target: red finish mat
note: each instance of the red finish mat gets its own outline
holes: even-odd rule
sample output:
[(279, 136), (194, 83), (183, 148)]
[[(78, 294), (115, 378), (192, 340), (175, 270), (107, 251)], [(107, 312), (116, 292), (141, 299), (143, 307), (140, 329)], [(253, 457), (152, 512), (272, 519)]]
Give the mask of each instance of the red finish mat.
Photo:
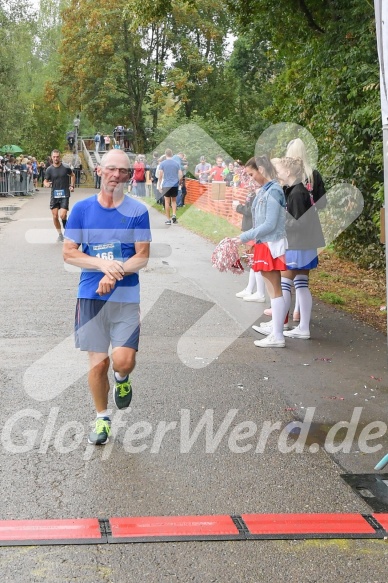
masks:
[(200, 540), (212, 538), (213, 540), (225, 538), (229, 540), (235, 538), (240, 538), (239, 530), (229, 515), (220, 515), (216, 516), (176, 516), (144, 517), (110, 518), (111, 535), (108, 542), (114, 542), (120, 539), (144, 541), (149, 539), (158, 540), (176, 540), (193, 539)]
[(99, 521), (96, 519), (73, 519), (53, 520), (49, 519), (47, 520), (12, 520), (0, 521), (0, 545), (13, 544), (68, 544), (94, 542), (102, 542), (102, 538)]
[(318, 536), (325, 535), (332, 538), (335, 535), (350, 536), (359, 537), (363, 535), (369, 537), (376, 534), (376, 531), (361, 514), (320, 514), (243, 514), (242, 518), (248, 529), (250, 535), (257, 535), (263, 537), (270, 535), (274, 537), (278, 535), (286, 535), (290, 538), (304, 535), (308, 538), (314, 535)]
[(267, 539), (362, 538), (388, 538), (388, 514), (380, 513), (372, 515), (339, 514), (246, 514), (234, 516), (224, 515), (137, 517), (99, 519), (27, 520), (10, 520), (0, 521), (0, 546), (72, 544), (95, 544), (173, 541), (238, 540)]
[(372, 515), (374, 519), (378, 521), (378, 523), (386, 530), (384, 531), (388, 531), (388, 514), (386, 513), (375, 513)]

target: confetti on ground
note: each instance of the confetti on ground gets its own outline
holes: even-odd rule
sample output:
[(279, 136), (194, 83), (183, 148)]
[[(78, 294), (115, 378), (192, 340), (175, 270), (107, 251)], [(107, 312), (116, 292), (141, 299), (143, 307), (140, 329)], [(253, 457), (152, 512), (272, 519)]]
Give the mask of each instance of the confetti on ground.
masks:
[(284, 411), (294, 411), (298, 409), (295, 407), (288, 407), (284, 409), (286, 410)]
[(316, 358), (313, 360), (317, 361), (330, 362), (332, 362), (332, 358), (327, 358), (324, 357), (320, 358)]
[(324, 398), (334, 400), (344, 400), (344, 397), (336, 396), (329, 396), (327, 397), (322, 397)]
[(371, 375), (370, 378), (380, 382), (382, 379), (383, 378), (374, 377), (376, 376)]

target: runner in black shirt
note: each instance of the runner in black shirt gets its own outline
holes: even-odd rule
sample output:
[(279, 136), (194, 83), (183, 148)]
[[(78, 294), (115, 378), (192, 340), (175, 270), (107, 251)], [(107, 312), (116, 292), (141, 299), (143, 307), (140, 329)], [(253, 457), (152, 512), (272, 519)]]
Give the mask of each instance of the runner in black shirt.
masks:
[(51, 188), (50, 208), (52, 213), (54, 225), (58, 233), (58, 242), (63, 242), (63, 236), (59, 219), (62, 221), (63, 229), (65, 229), (67, 220), (67, 213), (69, 209), (69, 202), (70, 192), (74, 191), (75, 175), (69, 166), (61, 162), (61, 153), (57, 150), (53, 150), (51, 154), (52, 160), (52, 164), (47, 169), (45, 175), (44, 186)]

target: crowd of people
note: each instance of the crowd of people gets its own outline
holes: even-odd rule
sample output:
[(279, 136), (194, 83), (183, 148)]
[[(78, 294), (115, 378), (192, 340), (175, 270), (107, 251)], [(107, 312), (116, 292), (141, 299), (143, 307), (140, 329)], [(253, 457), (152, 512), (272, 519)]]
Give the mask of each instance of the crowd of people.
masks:
[(111, 134), (97, 131), (94, 137), (95, 150), (98, 152), (103, 152), (108, 151), (111, 149), (120, 149), (126, 151), (133, 151), (133, 144), (132, 140), (133, 136), (133, 130), (122, 125), (117, 125)]
[(38, 162), (34, 156), (25, 156), (21, 155), (17, 157), (11, 154), (6, 154), (0, 157), (0, 196), (13, 196), (17, 195), (22, 196), (31, 195), (34, 191), (38, 191), (38, 185), (43, 186), (45, 172), (51, 162), (49, 157), (44, 161)]

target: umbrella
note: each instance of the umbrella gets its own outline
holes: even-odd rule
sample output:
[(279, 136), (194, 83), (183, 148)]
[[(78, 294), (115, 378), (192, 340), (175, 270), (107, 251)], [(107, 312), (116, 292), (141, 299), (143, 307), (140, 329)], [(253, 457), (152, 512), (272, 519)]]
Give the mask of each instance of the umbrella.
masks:
[(1, 149), (0, 147), (0, 152), (5, 153), (12, 153), (14, 154), (23, 152), (23, 149), (16, 145), (4, 145)]

